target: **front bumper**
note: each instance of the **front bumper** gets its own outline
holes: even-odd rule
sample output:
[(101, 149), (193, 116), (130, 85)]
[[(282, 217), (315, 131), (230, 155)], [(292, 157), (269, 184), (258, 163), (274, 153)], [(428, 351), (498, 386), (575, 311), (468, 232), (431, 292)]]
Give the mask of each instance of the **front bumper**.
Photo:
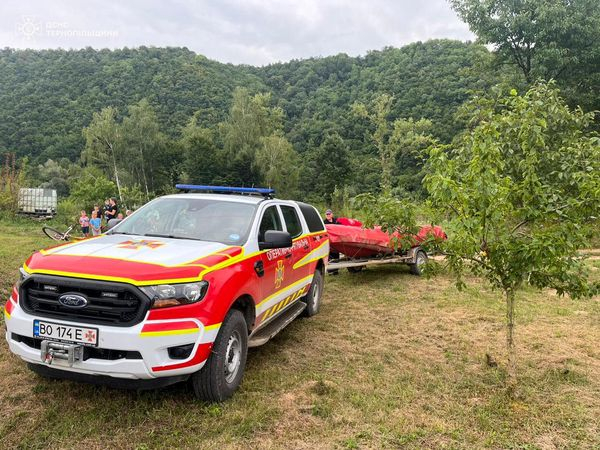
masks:
[[(176, 377), (188, 375), (201, 369), (208, 357), (219, 328), (214, 325), (206, 328), (199, 320), (192, 318), (155, 321), (144, 320), (133, 327), (114, 327), (99, 325), (91, 325), (41, 317), (28, 314), (18, 304), (18, 293), (14, 290), (5, 310), (6, 337), (10, 350), (30, 364), (46, 366), (52, 369), (92, 376), (109, 377), (136, 380), (149, 380), (165, 377)], [(116, 359), (104, 359), (92, 356), (86, 359), (74, 362), (71, 367), (65, 360), (54, 360), (50, 366), (42, 361), (41, 351), (33, 345), (33, 319), (47, 320), (69, 326), (89, 326), (98, 329), (98, 349), (103, 349), (126, 353), (138, 352), (141, 358), (124, 357)], [(188, 345), (194, 345), (188, 357), (184, 359), (174, 359), (169, 356), (169, 348)]]

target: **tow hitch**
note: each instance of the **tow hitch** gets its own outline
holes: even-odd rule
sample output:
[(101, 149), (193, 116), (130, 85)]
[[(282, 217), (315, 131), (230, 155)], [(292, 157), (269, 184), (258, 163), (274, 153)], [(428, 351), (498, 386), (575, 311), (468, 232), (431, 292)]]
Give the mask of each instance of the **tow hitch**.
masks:
[(41, 360), (46, 364), (51, 365), (55, 359), (65, 360), (71, 368), (73, 366), (74, 362), (83, 360), (83, 345), (61, 343), (47, 340), (43, 340), (41, 343)]

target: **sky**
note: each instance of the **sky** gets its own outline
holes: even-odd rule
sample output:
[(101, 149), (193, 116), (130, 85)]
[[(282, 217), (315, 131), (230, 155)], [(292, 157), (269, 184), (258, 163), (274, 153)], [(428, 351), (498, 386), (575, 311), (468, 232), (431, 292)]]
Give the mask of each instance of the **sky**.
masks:
[(438, 38), (474, 40), (474, 36), (451, 9), (446, 0), (172, 0), (2, 0), (0, 4), (0, 47), (45, 49), (50, 48), (114, 48), (148, 46), (164, 47), (171, 46), (186, 47), (195, 52), (224, 63), (247, 64), (258, 66), (278, 62), (345, 53), (351, 56), (364, 55), (370, 50), (379, 50), (387, 46), (399, 47), (412, 42)]

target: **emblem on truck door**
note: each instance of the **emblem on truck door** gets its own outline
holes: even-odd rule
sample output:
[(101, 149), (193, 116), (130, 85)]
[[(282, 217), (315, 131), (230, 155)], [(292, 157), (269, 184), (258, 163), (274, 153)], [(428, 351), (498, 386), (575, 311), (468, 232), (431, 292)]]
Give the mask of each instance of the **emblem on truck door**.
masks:
[(82, 308), (88, 305), (88, 299), (81, 295), (75, 294), (65, 294), (58, 297), (58, 302), (67, 307), (74, 308)]

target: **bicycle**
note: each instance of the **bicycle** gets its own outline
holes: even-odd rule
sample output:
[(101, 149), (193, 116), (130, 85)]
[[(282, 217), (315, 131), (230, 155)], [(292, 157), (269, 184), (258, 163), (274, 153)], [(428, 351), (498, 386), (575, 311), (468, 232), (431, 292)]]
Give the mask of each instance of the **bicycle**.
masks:
[(74, 228), (79, 225), (72, 225), (63, 233), (53, 228), (48, 226), (43, 226), (42, 231), (50, 238), (57, 241), (68, 241), (72, 238), (71, 233)]

